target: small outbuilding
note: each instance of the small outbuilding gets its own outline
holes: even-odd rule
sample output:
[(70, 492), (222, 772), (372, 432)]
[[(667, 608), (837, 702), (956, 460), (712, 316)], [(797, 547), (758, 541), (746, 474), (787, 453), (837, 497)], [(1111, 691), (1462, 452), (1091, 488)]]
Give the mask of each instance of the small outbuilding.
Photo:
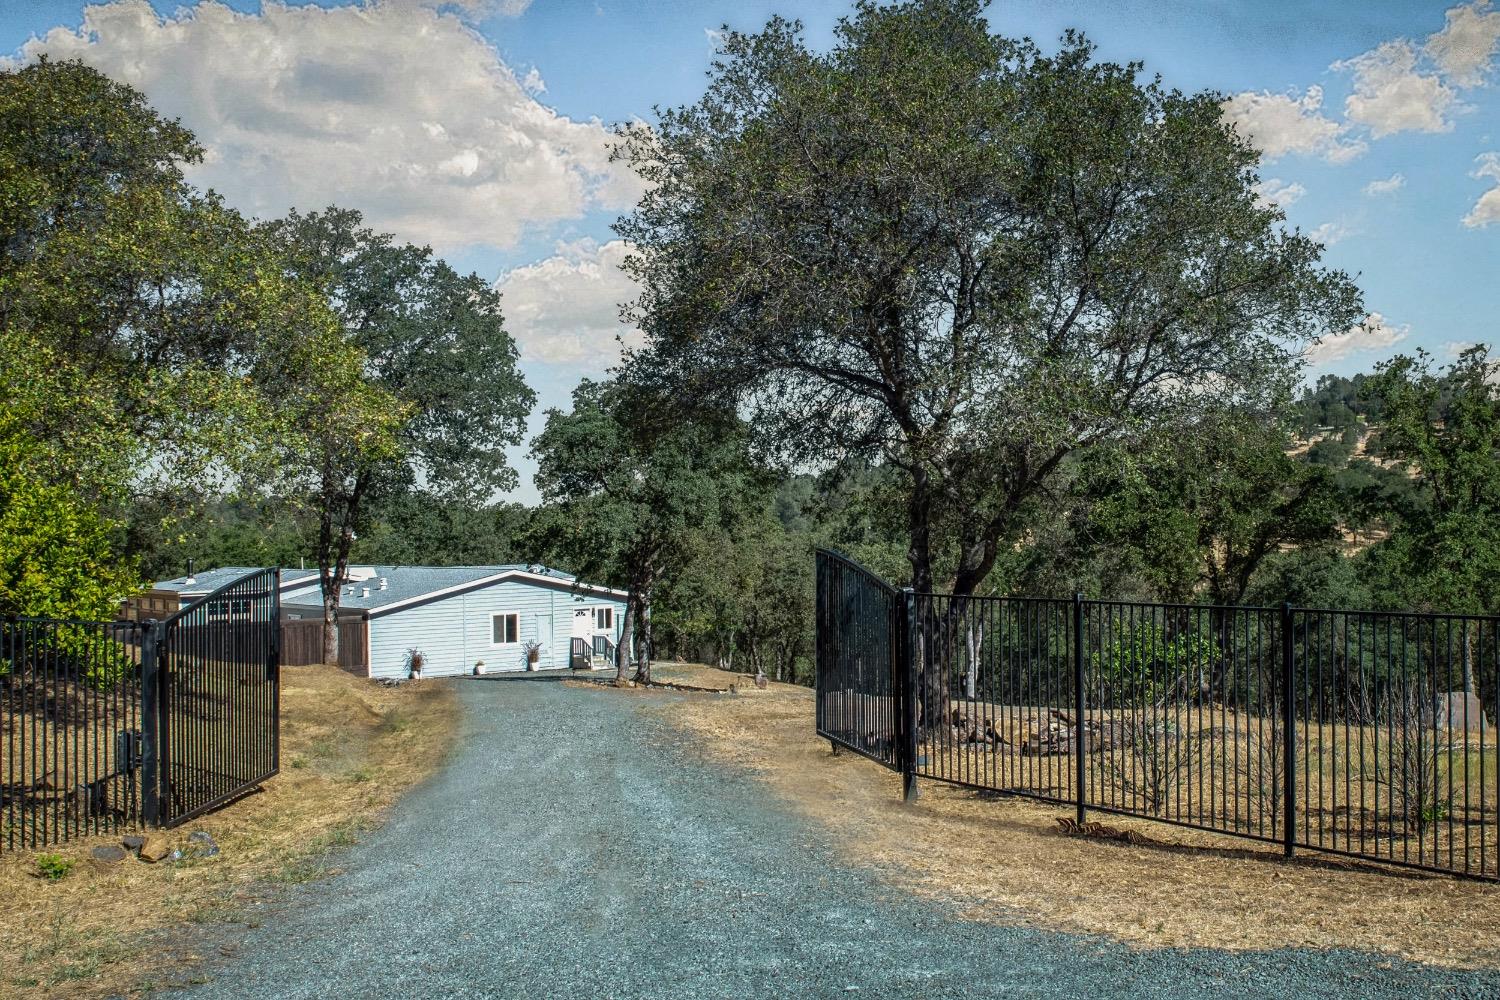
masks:
[[(349, 581), (339, 599), (340, 663), (361, 676), (396, 679), (408, 676), (413, 652), (421, 654), (424, 676), (471, 674), (480, 662), (486, 672), (602, 666), (612, 662), (620, 636), (627, 599), (625, 591), (582, 582), (574, 576), (539, 565), (504, 565), (496, 566), (350, 566)], [(282, 614), (288, 628), (308, 619), (322, 623), (322, 588), (315, 576), (300, 586), (283, 587)]]

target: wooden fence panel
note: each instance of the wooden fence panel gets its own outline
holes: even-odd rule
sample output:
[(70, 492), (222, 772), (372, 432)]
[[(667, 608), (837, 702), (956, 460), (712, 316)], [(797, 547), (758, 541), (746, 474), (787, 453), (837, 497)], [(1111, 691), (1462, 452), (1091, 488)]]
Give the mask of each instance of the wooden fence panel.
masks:
[[(296, 666), (322, 663), (322, 621), (318, 619), (282, 620), (282, 665)], [(344, 620), (339, 622), (339, 647), (338, 666), (360, 676), (367, 676), (369, 657), (367, 623), (363, 620)]]

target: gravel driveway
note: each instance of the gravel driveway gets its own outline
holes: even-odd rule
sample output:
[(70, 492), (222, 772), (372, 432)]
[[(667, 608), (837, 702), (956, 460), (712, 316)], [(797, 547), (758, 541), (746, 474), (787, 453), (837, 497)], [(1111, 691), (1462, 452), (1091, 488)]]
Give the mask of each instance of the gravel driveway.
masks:
[(489, 678), (459, 682), (467, 719), (451, 767), (404, 799), (387, 825), (338, 860), (345, 873), (300, 889), (236, 943), (239, 957), (202, 971), (208, 981), (181, 995), (221, 998), (374, 997), (568, 997), (587, 998), (930, 997), (1500, 997), (1500, 976), (1433, 969), (1353, 952), (1134, 951), (1095, 938), (954, 920), (942, 907), (906, 897), (835, 861), (817, 829), (777, 808), (747, 774), (701, 762), (640, 698), (542, 680)]

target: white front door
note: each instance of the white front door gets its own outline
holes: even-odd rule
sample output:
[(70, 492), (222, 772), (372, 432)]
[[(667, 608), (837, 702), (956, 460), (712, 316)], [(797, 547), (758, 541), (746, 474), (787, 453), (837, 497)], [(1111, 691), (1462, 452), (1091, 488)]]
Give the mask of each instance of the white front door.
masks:
[(553, 615), (549, 613), (537, 613), (535, 617), (535, 642), (539, 644), (539, 665), (551, 665), (553, 634)]

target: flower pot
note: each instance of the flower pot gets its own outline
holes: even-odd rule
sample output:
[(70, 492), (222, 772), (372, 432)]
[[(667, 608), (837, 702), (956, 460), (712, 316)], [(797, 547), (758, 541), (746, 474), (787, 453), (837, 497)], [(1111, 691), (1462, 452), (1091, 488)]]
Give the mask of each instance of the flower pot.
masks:
[(483, 676), (486, 672), (486, 667), (484, 661), (480, 660), (475, 663), (473, 670), (474, 676)]

